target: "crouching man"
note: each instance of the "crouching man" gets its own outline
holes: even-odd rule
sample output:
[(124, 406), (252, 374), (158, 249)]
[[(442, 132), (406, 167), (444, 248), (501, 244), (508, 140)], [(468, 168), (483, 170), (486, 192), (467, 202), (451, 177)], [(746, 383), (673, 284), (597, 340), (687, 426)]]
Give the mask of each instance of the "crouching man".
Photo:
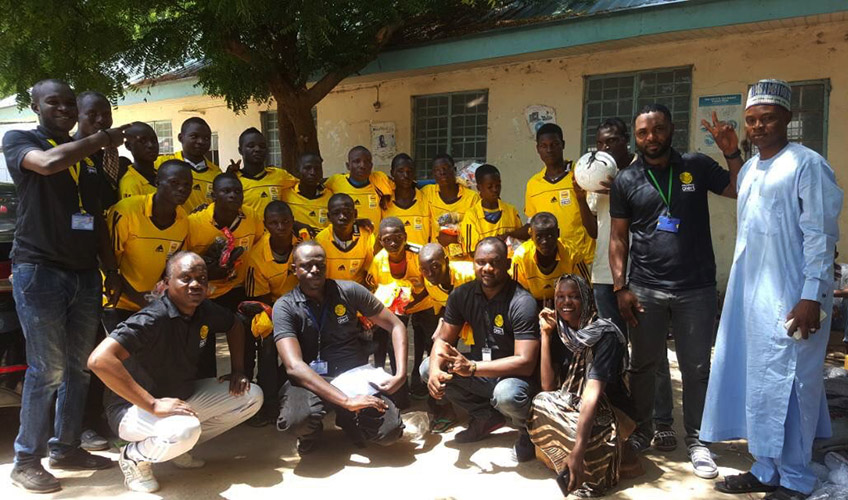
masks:
[[(121, 451), (119, 461), (128, 489), (140, 492), (158, 491), (159, 485), (152, 473), (152, 464), (169, 461), (179, 468), (198, 468), (204, 463), (187, 454), (195, 445), (219, 435), (253, 416), (262, 405), (263, 395), (258, 386), (250, 384), (243, 371), (244, 329), (231, 312), (207, 300), (208, 280), (206, 265), (201, 257), (191, 252), (178, 252), (166, 264), (164, 295), (119, 325), (91, 354), (87, 365), (107, 385), (106, 411), (110, 426), (121, 439), (129, 442)], [(229, 377), (196, 379), (198, 357), (203, 344), (214, 341), (215, 332), (227, 332), (232, 371)], [(229, 385), (221, 383), (227, 378)]]

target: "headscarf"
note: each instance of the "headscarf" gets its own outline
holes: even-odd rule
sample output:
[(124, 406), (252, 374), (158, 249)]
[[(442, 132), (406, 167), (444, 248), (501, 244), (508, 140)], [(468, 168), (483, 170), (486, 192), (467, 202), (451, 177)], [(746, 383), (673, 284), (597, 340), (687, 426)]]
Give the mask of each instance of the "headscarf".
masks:
[(567, 348), (573, 352), (580, 353), (586, 349), (592, 347), (600, 340), (604, 333), (611, 331), (616, 334), (620, 343), (626, 343), (623, 333), (609, 319), (597, 319), (593, 295), (591, 287), (583, 277), (575, 274), (565, 274), (558, 279), (555, 286), (556, 291), (564, 281), (572, 281), (576, 286), (581, 298), (581, 312), (577, 331), (570, 327), (561, 317), (558, 311), (555, 311), (557, 320), (558, 332), (560, 338)]

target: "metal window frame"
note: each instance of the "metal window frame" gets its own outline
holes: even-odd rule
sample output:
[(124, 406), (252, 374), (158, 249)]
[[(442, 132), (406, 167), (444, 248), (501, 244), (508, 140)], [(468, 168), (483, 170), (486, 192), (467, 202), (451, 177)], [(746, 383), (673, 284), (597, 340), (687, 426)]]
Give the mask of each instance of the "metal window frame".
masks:
[[(284, 169), (282, 157), (283, 150), (279, 142), (279, 123), (277, 110), (272, 109), (260, 111), (260, 130), (265, 137), (269, 147), (268, 163)], [(268, 134), (268, 129), (267, 122), (272, 116), (276, 125), (275, 130), (278, 132), (274, 134)], [(317, 106), (312, 106), (311, 112), (314, 123), (317, 129)]]
[[(160, 154), (174, 154), (174, 147), (175, 143), (173, 135), (173, 121), (169, 119), (164, 120), (153, 120), (145, 122), (147, 124), (153, 129), (156, 135), (160, 145)], [(157, 123), (161, 125), (166, 124), (170, 130), (170, 134), (167, 139), (170, 139), (171, 149), (170, 151), (161, 151), (161, 142), (164, 138), (164, 135), (160, 135), (156, 128)]]
[[(477, 89), (411, 96), (411, 103), (412, 111), (411, 115), (412, 145), (411, 150), (417, 157), (418, 141), (418, 128), (417, 123), (418, 113), (417, 111), (419, 99), (429, 99), (441, 97), (448, 97), (447, 112), (446, 153), (452, 155), (451, 148), (453, 136), (453, 124), (454, 116), (451, 111), (453, 103), (453, 98), (460, 95), (465, 96), (485, 94), (487, 108), (486, 109), (485, 143), (486, 147), (486, 156), (488, 156), (488, 148), (489, 88)], [(416, 176), (420, 179), (428, 178), (432, 177), (432, 171), (430, 166), (420, 168), (416, 165)], [(428, 161), (431, 159), (424, 159), (416, 158), (416, 163), (419, 161)], [(485, 157), (481, 160), (485, 161)]]
[(822, 78), (820, 79), (794, 81), (789, 81), (790, 87), (808, 85), (823, 85), (822, 118), (822, 156), (827, 160), (828, 144), (829, 108), (829, 99), (832, 88), (830, 78)]

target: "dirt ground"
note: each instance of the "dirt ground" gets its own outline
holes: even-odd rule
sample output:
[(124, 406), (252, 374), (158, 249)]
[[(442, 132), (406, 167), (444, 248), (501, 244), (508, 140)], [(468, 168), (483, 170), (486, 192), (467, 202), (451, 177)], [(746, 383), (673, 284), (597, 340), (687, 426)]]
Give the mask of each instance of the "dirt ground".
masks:
[[(193, 454), (208, 461), (200, 470), (182, 471), (168, 464), (157, 465), (154, 470), (162, 488), (155, 494), (130, 493), (122, 486), (123, 477), (117, 466), (109, 470), (93, 472), (56, 472), (63, 485), (63, 491), (38, 498), (157, 498), (170, 499), (343, 498), (347, 500), (389, 498), (418, 499), (553, 499), (562, 498), (550, 471), (537, 461), (518, 465), (514, 460), (511, 447), (517, 435), (514, 429), (502, 429), (489, 439), (480, 443), (459, 445), (452, 438), (462, 425), (446, 434), (432, 435), (415, 431), (424, 414), (421, 402), (403, 416), (409, 426), (403, 440), (390, 447), (354, 448), (328, 418), (321, 448), (301, 460), (294, 450), (294, 441), (280, 434), (271, 426), (256, 429), (243, 425), (194, 449)], [(681, 409), (678, 403), (675, 408), (675, 425), (681, 444), (675, 452), (663, 454), (651, 451), (643, 457), (646, 475), (623, 482), (606, 498), (658, 500), (685, 499), (758, 498), (762, 495), (742, 497), (719, 494), (713, 490), (713, 481), (700, 479), (693, 475), (681, 438), (683, 434)], [(12, 445), (18, 427), (17, 409), (0, 409), (0, 496), (3, 500), (32, 497), (10, 483), (13, 454)], [(752, 462), (743, 443), (723, 443), (712, 446), (722, 476), (747, 470)], [(673, 351), (669, 351), (676, 402), (680, 401), (681, 382)], [(102, 453), (117, 461), (117, 449)]]

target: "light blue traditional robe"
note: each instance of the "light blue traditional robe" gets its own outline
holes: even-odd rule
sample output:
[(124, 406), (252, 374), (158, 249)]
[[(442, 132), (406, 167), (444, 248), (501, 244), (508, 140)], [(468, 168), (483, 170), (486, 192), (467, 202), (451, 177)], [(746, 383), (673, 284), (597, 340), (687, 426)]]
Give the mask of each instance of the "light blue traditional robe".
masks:
[[(790, 432), (800, 432), (802, 446), (808, 456), (796, 458), (808, 463), (814, 437), (828, 437), (831, 431), (824, 390), (822, 370), (831, 322), (834, 250), (838, 235), (837, 223), (844, 195), (836, 183), (833, 170), (820, 155), (801, 145), (790, 143), (770, 160), (761, 160), (758, 154), (743, 166), (738, 178), (738, 229), (733, 262), (719, 328), (700, 435), (707, 442), (746, 438), (753, 456), (779, 458), (783, 448), (787, 410), (794, 383), (801, 415), (800, 425)], [(796, 340), (788, 336), (784, 327), (786, 316), (801, 299), (816, 300), (828, 315), (817, 332), (807, 340)]]

